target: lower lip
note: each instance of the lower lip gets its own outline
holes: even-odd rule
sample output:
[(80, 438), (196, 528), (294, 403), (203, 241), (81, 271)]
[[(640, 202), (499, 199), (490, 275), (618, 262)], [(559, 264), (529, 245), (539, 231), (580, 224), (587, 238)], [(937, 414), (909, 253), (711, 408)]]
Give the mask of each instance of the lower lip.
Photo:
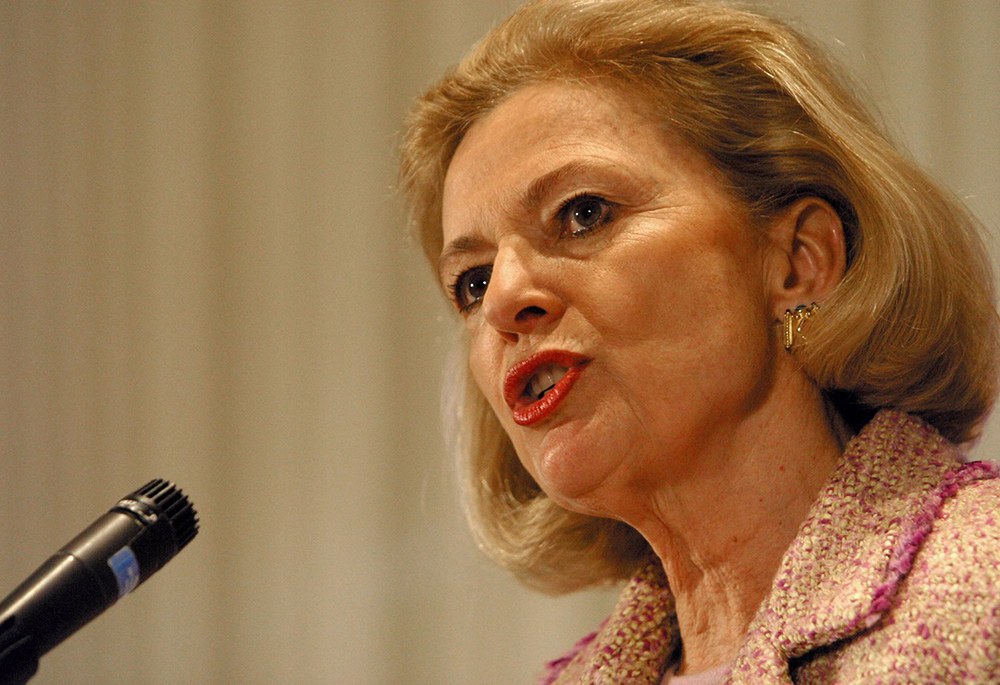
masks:
[(570, 368), (567, 372), (543, 398), (525, 406), (513, 409), (513, 419), (518, 425), (528, 426), (543, 420), (553, 412), (566, 396), (584, 368), (578, 365)]

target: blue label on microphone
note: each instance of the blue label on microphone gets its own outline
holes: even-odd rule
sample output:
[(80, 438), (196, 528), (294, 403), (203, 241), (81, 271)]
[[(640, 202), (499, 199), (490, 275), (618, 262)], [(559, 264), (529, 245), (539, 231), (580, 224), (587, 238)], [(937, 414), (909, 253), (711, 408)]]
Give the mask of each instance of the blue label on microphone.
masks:
[(107, 563), (116, 578), (119, 591), (118, 598), (122, 597), (135, 589), (139, 582), (140, 576), (139, 564), (131, 548), (126, 545), (108, 559)]

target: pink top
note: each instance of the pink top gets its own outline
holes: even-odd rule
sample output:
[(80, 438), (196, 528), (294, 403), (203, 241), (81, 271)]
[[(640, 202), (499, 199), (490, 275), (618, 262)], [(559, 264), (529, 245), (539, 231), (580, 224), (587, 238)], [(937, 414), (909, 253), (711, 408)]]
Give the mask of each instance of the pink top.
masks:
[(729, 663), (706, 671), (688, 675), (679, 675), (673, 674), (671, 669), (668, 669), (659, 685), (723, 685), (727, 673), (731, 666)]

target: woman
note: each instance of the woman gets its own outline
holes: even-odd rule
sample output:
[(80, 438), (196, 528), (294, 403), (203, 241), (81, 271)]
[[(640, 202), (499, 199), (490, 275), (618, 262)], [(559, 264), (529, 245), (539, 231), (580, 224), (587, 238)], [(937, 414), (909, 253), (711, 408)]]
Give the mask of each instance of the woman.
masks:
[(998, 354), (990, 269), (974, 223), (966, 211), (895, 150), (814, 48), (780, 22), (722, 5), (678, 0), (552, 0), (525, 4), (417, 102), (403, 143), (402, 182), (428, 258), (465, 323), (469, 380), (459, 381), (458, 444), (468, 469), (468, 515), (484, 549), (525, 582), (552, 593), (629, 579), (611, 618), (550, 667), (545, 682), (678, 682), (698, 673), (714, 682), (988, 681), (1000, 678), (1000, 538), (997, 470), (983, 463), (965, 464), (956, 445), (973, 439), (994, 398)]

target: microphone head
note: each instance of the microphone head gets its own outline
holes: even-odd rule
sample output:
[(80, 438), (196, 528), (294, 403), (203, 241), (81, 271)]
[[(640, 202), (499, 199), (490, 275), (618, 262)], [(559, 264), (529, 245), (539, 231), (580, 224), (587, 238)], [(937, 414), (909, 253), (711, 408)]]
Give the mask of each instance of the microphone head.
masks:
[(199, 521), (196, 512), (188, 498), (181, 489), (171, 482), (163, 479), (154, 479), (124, 498), (117, 506), (136, 512), (134, 507), (129, 506), (129, 502), (141, 502), (151, 507), (157, 515), (167, 522), (175, 543), (174, 555), (185, 547), (196, 535), (199, 529)]

